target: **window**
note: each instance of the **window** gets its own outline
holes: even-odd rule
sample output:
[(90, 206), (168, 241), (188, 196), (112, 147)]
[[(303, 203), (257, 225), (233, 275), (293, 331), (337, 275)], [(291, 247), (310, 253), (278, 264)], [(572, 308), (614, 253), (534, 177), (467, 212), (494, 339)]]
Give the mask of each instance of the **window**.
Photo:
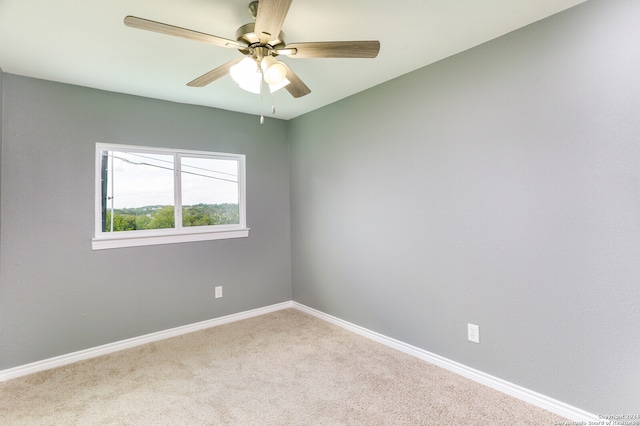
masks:
[(118, 145), (96, 144), (96, 164), (95, 237), (92, 242), (93, 250), (99, 249), (243, 237), (248, 236), (245, 214), (245, 159), (243, 155)]

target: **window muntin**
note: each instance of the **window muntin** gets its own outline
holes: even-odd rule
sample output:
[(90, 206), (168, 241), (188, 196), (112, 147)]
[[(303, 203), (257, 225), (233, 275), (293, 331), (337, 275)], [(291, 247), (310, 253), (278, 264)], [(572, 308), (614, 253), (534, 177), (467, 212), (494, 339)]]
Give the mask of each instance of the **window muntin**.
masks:
[(93, 245), (94, 249), (228, 238), (244, 237), (248, 235), (245, 217), (245, 194), (244, 171), (245, 159), (243, 155), (129, 146), (96, 144), (96, 231)]

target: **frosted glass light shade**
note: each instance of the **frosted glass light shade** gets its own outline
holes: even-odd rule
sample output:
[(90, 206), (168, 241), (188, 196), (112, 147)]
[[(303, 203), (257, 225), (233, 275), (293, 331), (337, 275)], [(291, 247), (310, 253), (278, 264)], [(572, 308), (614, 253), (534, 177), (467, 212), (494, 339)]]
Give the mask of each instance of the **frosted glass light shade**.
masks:
[(232, 78), (242, 89), (259, 95), (261, 91), (261, 73), (255, 60), (249, 57), (246, 57), (238, 63), (230, 68), (229, 72)]
[(276, 84), (269, 84), (270, 93), (273, 93), (282, 88), (288, 85), (290, 82), (288, 79), (284, 78), (280, 83)]
[(260, 64), (264, 77), (265, 82), (271, 85), (277, 85), (281, 83), (286, 77), (286, 69), (284, 65), (271, 56), (267, 56), (262, 59)]

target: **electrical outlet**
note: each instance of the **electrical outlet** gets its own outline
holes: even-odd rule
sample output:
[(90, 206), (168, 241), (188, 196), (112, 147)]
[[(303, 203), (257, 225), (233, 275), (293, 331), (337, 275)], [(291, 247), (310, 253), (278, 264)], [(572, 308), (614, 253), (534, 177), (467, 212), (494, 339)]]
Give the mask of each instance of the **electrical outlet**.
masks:
[(468, 327), (468, 340), (472, 342), (479, 343), (480, 343), (479, 338), (479, 327), (478, 325), (470, 324), (469, 322)]
[(223, 288), (222, 286), (218, 286), (216, 287), (215, 288), (215, 298), (222, 298), (223, 296)]

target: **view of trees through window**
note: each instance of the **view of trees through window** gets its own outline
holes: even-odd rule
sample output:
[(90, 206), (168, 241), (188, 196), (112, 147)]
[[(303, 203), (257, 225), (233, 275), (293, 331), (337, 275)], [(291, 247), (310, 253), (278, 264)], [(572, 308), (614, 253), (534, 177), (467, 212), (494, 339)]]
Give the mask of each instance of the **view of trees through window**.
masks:
[(162, 154), (142, 152), (102, 150), (102, 232), (112, 232), (176, 228), (175, 217), (177, 213), (182, 215), (181, 227), (209, 226), (235, 224), (240, 224), (239, 211), (238, 160), (209, 156)]
[[(174, 213), (174, 206), (147, 206), (136, 208), (114, 209), (114, 223), (113, 232), (121, 231), (174, 228), (175, 224)], [(183, 206), (182, 221), (184, 227), (229, 224), (239, 224), (238, 204), (201, 204), (193, 206)], [(109, 209), (106, 213), (106, 224), (111, 224), (111, 212)], [(110, 226), (105, 232), (111, 232)]]

